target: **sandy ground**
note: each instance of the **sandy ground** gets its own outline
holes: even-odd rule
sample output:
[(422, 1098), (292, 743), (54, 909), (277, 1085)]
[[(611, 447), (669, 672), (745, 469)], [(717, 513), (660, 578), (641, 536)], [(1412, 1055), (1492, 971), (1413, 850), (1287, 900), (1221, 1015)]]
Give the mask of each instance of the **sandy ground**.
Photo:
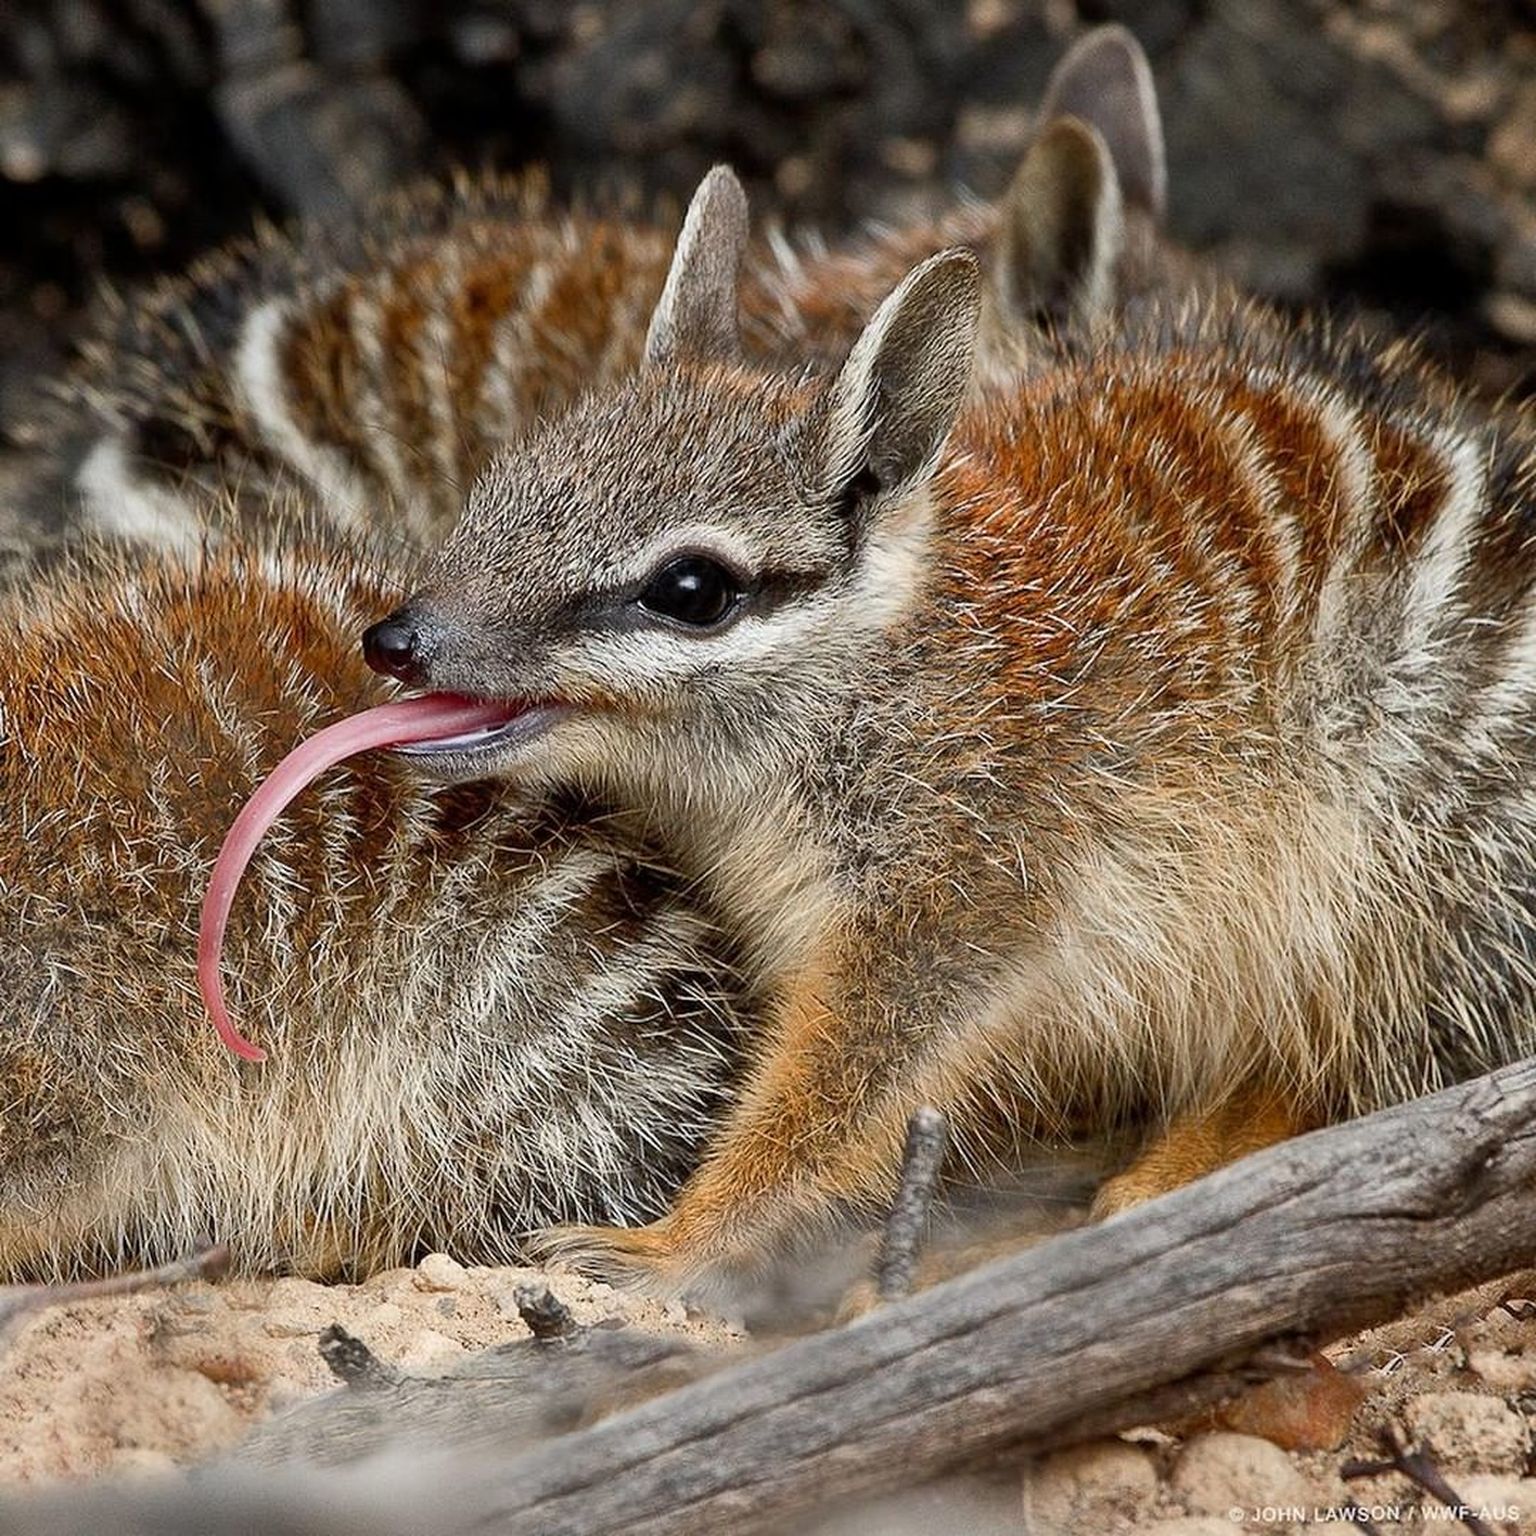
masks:
[[(1500, 1532), (1536, 1531), (1532, 1434), (1536, 1411), (1536, 1276), (1527, 1275), (1437, 1302), (1392, 1325), (1340, 1342), (1326, 1352), (1337, 1373), (1300, 1378), (1277, 1398), (1239, 1403), (1214, 1424), (1152, 1427), (991, 1475), (952, 1481), (833, 1521), (819, 1529), (845, 1536), (948, 1528), (958, 1533), (1035, 1532), (1045, 1536), (1151, 1531), (1167, 1536), (1213, 1536), (1242, 1527), (1270, 1531), (1337, 1522), (1351, 1497), (1366, 1505), (1381, 1532), (1466, 1529), (1397, 1475), (1345, 1482), (1340, 1470), (1351, 1457), (1376, 1457), (1382, 1428), (1395, 1425), (1413, 1446), (1425, 1446), (1452, 1489)], [(14, 1488), (102, 1474), (168, 1471), (228, 1450), (262, 1419), (337, 1386), (316, 1349), (320, 1331), (336, 1322), (365, 1341), (379, 1358), (416, 1375), (450, 1370), (471, 1352), (527, 1336), (513, 1296), (518, 1285), (546, 1280), (582, 1323), (622, 1317), (635, 1327), (723, 1347), (735, 1337), (729, 1326), (678, 1306), (640, 1300), (570, 1275), (520, 1269), (463, 1267), (444, 1255), (430, 1255), (415, 1268), (385, 1272), (358, 1286), (329, 1286), (293, 1279), (188, 1284), (37, 1312), (13, 1329), (0, 1358), (0, 1484)], [(1284, 1450), (1273, 1441), (1310, 1442), (1323, 1448)]]
[[(364, 1341), (380, 1359), (414, 1375), (446, 1371), (471, 1352), (528, 1337), (513, 1298), (518, 1286), (546, 1278), (538, 1270), (467, 1267), (436, 1253), (412, 1269), (385, 1271), (356, 1286), (324, 1285), (298, 1279), (197, 1282), (110, 1299), (55, 1307), (22, 1321), (0, 1358), (0, 1483), (12, 1487), (105, 1473), (161, 1471), (200, 1460), (236, 1445), (257, 1421), (338, 1385), (316, 1348), (320, 1332), (335, 1322)], [(552, 1278), (555, 1292), (582, 1324), (620, 1316), (649, 1331), (684, 1335), (704, 1344), (724, 1344), (734, 1336), (725, 1325), (690, 1314), (680, 1305), (641, 1300), (568, 1274)]]

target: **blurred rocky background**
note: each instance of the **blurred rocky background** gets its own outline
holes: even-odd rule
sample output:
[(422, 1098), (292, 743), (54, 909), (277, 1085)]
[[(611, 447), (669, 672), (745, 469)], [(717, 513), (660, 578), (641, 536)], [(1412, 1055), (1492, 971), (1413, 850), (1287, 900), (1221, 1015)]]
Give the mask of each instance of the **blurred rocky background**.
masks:
[(1454, 366), (1492, 392), (1536, 393), (1536, 0), (665, 0), (0, 0), (0, 432), (13, 419), (17, 388), (61, 356), (99, 279), (122, 285), (177, 267), (257, 219), (344, 213), (387, 185), (450, 165), (547, 166), (560, 191), (619, 183), (680, 197), (711, 162), (726, 158), (749, 178), (760, 204), (832, 230), (866, 218), (897, 218), (965, 184), (985, 196), (1003, 186), (1030, 131), (1030, 110), (1052, 64), (1083, 27), (1116, 19), (1135, 31), (1152, 58), (1167, 125), (1173, 233), (1255, 289), (1286, 302), (1355, 306), (1418, 327)]

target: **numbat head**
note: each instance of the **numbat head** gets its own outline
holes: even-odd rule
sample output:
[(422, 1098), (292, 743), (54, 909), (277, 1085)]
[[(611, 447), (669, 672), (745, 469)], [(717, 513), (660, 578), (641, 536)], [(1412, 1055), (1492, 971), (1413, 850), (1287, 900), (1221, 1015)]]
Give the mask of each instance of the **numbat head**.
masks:
[(746, 238), (746, 203), (734, 176), (721, 168), (706, 180), (692, 206), (636, 379), (609, 395), (587, 403), (485, 472), (421, 597), (368, 632), (365, 651), (375, 669), (415, 684), (526, 704), (504, 729), (459, 745), (408, 748), (417, 761), (458, 777), (515, 769), (535, 780), (630, 788), (639, 780), (689, 797), (698, 787), (690, 751), (752, 795), (752, 781), (778, 773), (820, 723), (821, 700), (855, 673), (863, 654), (900, 621), (929, 570), (930, 477), (968, 385), (981, 296), (975, 259), (965, 252), (939, 254), (920, 266), (880, 308), (838, 376), (820, 388), (747, 371), (738, 362), (735, 276)]
[(1110, 1210), (1329, 1115), (1409, 1093), (1531, 1048), (1536, 997), (1529, 936), (1536, 823), (1526, 791), (1535, 683), (1529, 427), (1474, 417), (1411, 361), (1228, 304), (1163, 313), (1024, 387), (966, 400), (980, 291), (972, 257), (946, 253), (921, 264), (880, 307), (841, 367), (823, 379), (753, 370), (736, 355), (734, 274), (746, 227), (740, 188), (716, 171), (694, 199), (637, 378), (578, 407), (489, 468), (418, 596), (368, 637), (371, 663), (413, 684), (503, 702), (507, 722), (473, 737), (416, 746), (417, 761), (451, 777), (491, 773), (596, 788), (639, 816), (720, 901), (772, 998), (743, 1095), (711, 1154), (665, 1220), (641, 1231), (568, 1233), (565, 1251), (616, 1271), (683, 1280), (697, 1267), (749, 1261), (773, 1240), (885, 1195), (896, 1172), (905, 1114), (926, 1100), (951, 1112), (963, 1156), (994, 1132), (1036, 1138), (1141, 1119), (1167, 1134), (1100, 1196)]

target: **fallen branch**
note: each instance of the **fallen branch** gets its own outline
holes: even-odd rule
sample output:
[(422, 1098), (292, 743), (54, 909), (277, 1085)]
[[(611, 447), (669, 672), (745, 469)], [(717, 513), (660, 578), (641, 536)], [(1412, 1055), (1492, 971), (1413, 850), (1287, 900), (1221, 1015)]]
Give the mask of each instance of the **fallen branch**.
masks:
[[(912, 1485), (997, 1452), (1030, 1453), (1202, 1407), (1259, 1376), (1251, 1363), (1280, 1342), (1331, 1337), (1393, 1317), (1418, 1298), (1495, 1278), (1536, 1258), (1536, 1062), (1528, 1062), (1406, 1106), (1283, 1144), (1153, 1204), (1027, 1250), (821, 1335), (811, 1336), (511, 1458), (419, 1468), (420, 1483), (452, 1488), (432, 1527), (443, 1536), (667, 1536), (794, 1526), (831, 1500)], [(235, 1530), (210, 1492), (181, 1492), (184, 1527), (212, 1535)], [(115, 1529), (131, 1529), (141, 1499), (165, 1521), (168, 1494), (112, 1489)], [(74, 1527), (25, 1521), (26, 1506), (0, 1504), (0, 1533), (37, 1533)], [(404, 1470), (398, 1460), (363, 1463), (348, 1481), (354, 1516), (364, 1504), (362, 1468)], [(379, 1536), (404, 1535), (397, 1504), (369, 1526)], [(326, 1485), (332, 1512), (343, 1484)]]

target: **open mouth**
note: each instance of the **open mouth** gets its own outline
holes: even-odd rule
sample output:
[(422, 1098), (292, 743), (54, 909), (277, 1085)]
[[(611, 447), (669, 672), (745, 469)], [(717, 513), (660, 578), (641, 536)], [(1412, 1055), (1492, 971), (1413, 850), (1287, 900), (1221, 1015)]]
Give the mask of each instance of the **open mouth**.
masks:
[(468, 768), (504, 757), (537, 738), (568, 711), (568, 707), (548, 701), (525, 701), (504, 706), (505, 718), (478, 725), (468, 730), (438, 737), (401, 740), (391, 744), (389, 748), (394, 754), (425, 762)]

